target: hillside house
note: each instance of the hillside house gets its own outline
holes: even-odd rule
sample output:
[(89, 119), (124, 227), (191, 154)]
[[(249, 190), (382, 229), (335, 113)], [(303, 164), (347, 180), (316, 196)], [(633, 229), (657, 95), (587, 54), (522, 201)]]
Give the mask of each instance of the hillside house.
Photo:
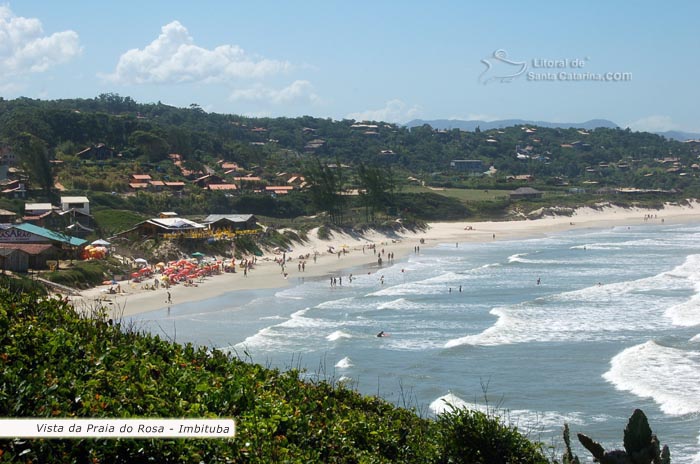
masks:
[(86, 215), (90, 215), (90, 203), (88, 198), (84, 196), (63, 196), (60, 198), (61, 204), (61, 209), (64, 211), (68, 211), (72, 209), (80, 212)]
[(88, 147), (81, 151), (76, 154), (77, 157), (81, 159), (102, 160), (110, 159), (116, 156), (116, 151), (108, 147), (103, 143), (99, 143), (99, 144)]

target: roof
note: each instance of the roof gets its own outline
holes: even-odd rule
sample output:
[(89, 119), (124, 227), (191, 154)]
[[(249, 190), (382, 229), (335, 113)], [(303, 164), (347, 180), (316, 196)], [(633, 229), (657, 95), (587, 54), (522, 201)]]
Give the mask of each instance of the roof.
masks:
[(61, 203), (89, 203), (89, 199), (85, 196), (61, 196)]
[(21, 251), (27, 253), (31, 255), (35, 255), (40, 254), (44, 252), (53, 248), (53, 246), (49, 244), (20, 244), (0, 243), (0, 253), (5, 254), (10, 254), (7, 252), (11, 252), (15, 250)]
[(540, 194), (544, 193), (540, 191), (530, 187), (521, 187), (510, 193), (513, 194), (519, 195), (526, 194)]
[(238, 223), (242, 222), (246, 222), (252, 219), (255, 219), (255, 216), (251, 214), (211, 214), (204, 219), (204, 223), (212, 223), (216, 222), (220, 220), (226, 220)]
[(129, 183), (129, 187), (135, 189), (143, 188), (143, 189), (147, 188), (149, 184), (147, 183)]
[(2, 209), (0, 209), (0, 215), (2, 216), (6, 216), (10, 215), (15, 216), (16, 214), (14, 212)]
[(160, 227), (172, 230), (180, 230), (195, 229), (204, 228), (205, 226), (201, 224), (183, 218), (177, 217), (170, 218), (155, 218), (145, 221), (146, 223), (150, 223)]
[(211, 184), (208, 186), (209, 190), (236, 190), (237, 188), (236, 184)]
[(151, 186), (163, 186), (165, 185), (164, 181), (156, 180), (151, 180), (149, 182)]
[(15, 228), (21, 230), (50, 239), (51, 240), (56, 241), (74, 246), (80, 246), (88, 242), (82, 239), (70, 236), (53, 231), (28, 223), (24, 223), (14, 226)]
[(53, 209), (53, 207), (51, 203), (25, 203), (25, 211), (28, 210), (49, 210)]
[(131, 177), (134, 180), (150, 180), (152, 179), (150, 175), (146, 174), (132, 174)]

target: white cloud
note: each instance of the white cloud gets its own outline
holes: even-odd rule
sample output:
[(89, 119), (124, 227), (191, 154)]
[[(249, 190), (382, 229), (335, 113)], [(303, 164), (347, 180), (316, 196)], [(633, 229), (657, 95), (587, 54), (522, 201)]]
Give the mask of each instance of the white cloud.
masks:
[(220, 45), (211, 50), (197, 46), (186, 28), (179, 21), (173, 21), (161, 28), (161, 34), (143, 49), (131, 49), (121, 55), (114, 73), (102, 76), (108, 80), (122, 84), (208, 82), (219, 82), (234, 78), (258, 78), (275, 74), (289, 70), (291, 66), (290, 62), (273, 60), (252, 56), (236, 45)]
[(0, 6), (0, 68), (4, 77), (36, 72), (44, 72), (53, 66), (67, 62), (80, 55), (82, 51), (77, 33), (71, 30), (54, 33), (48, 36), (44, 35), (41, 21), (35, 18), (27, 18), (15, 16), (8, 6)]
[(401, 100), (394, 99), (387, 102), (384, 108), (359, 112), (351, 113), (347, 115), (347, 119), (353, 119), (359, 121), (381, 121), (399, 123), (404, 123), (419, 116), (421, 109), (417, 106), (409, 106)]
[(250, 88), (244, 89), (236, 89), (230, 96), (230, 100), (235, 101), (262, 101), (277, 104), (282, 104), (297, 101), (308, 101), (312, 103), (320, 103), (320, 98), (314, 91), (312, 84), (306, 80), (296, 80), (288, 86), (278, 90), (260, 85), (256, 85)]
[(679, 128), (672, 120), (670, 116), (662, 115), (652, 115), (627, 124), (629, 128), (636, 131), (657, 132), (662, 132), (672, 130), (678, 130)]

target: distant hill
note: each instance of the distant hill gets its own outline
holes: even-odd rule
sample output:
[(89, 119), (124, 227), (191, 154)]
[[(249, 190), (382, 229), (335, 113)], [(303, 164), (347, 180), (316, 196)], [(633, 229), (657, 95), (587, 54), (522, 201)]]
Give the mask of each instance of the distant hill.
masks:
[(692, 140), (700, 140), (700, 133), (696, 133), (679, 131), (667, 131), (663, 132), (657, 132), (655, 133), (669, 139), (681, 141)]
[(410, 128), (427, 124), (436, 129), (458, 129), (468, 131), (473, 131), (478, 127), (482, 130), (500, 129), (513, 126), (524, 125), (530, 125), (549, 128), (562, 128), (566, 129), (571, 128), (590, 130), (601, 127), (608, 128), (617, 128), (618, 125), (608, 120), (602, 119), (595, 119), (580, 123), (555, 123), (543, 121), (537, 121), (517, 119), (498, 120), (494, 121), (470, 120), (452, 120), (448, 119), (428, 120), (415, 119), (405, 124)]
[[(507, 127), (527, 125), (549, 128), (560, 128), (567, 129), (572, 128), (590, 130), (597, 128), (617, 128), (619, 126), (613, 122), (605, 119), (595, 119), (579, 123), (556, 123), (544, 121), (538, 121), (518, 119), (497, 120), (493, 121), (473, 120), (441, 119), (431, 120), (414, 119), (404, 125), (409, 128), (422, 126), (428, 124), (434, 129), (446, 130), (453, 129), (458, 129), (466, 131), (473, 131), (478, 127), (482, 130), (502, 129)], [(662, 132), (651, 132), (671, 140), (683, 141), (690, 140), (700, 140), (700, 133), (677, 131), (666, 131)]]

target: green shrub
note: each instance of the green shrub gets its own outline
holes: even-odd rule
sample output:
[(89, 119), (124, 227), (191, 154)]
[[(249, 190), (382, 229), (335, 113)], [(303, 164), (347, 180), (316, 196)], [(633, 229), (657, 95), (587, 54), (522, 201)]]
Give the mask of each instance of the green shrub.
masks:
[(499, 464), (532, 464), (549, 462), (543, 453), (541, 445), (530, 441), (519, 432), (517, 428), (505, 425), (496, 417), (476, 410), (462, 409), (454, 409), (438, 416), (437, 420), (440, 436), (440, 463)]

